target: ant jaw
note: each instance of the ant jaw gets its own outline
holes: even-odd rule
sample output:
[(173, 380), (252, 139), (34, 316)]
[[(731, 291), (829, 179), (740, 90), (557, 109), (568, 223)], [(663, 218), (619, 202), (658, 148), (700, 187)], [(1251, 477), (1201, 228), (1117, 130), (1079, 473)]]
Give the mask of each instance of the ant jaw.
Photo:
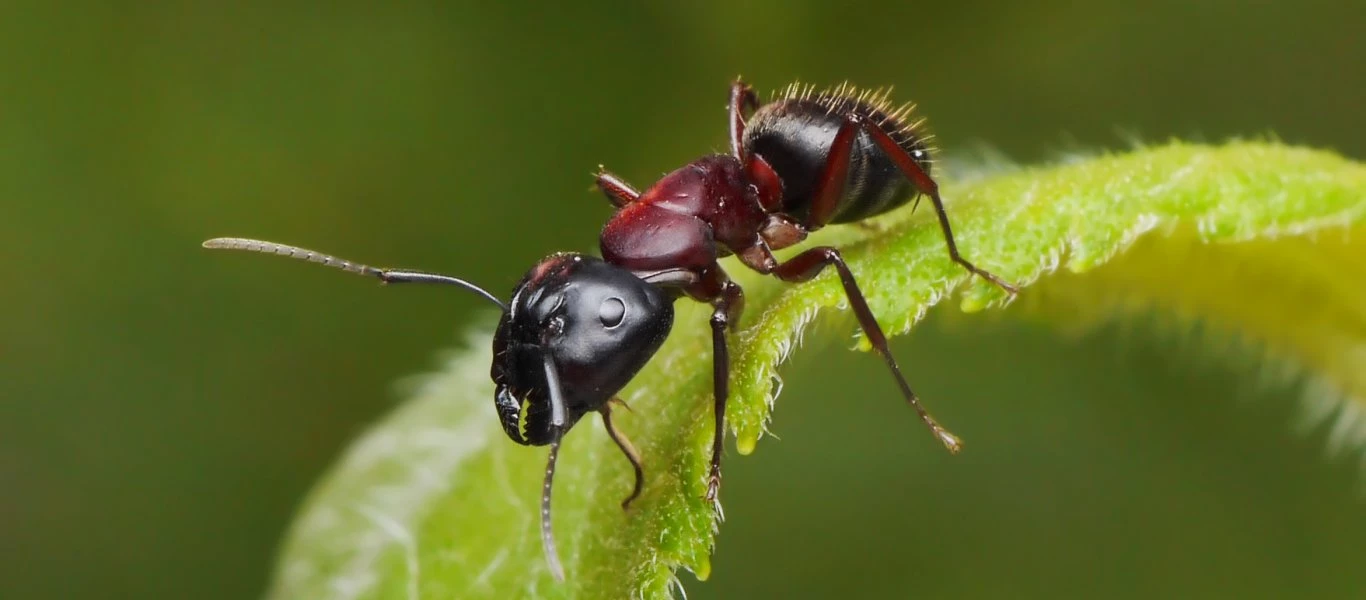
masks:
[(529, 445), (529, 441), (522, 431), (522, 419), (525, 401), (517, 398), (507, 385), (498, 384), (495, 394), (495, 403), (500, 423), (508, 437), (520, 445)]
[(708, 483), (706, 492), (704, 495), (704, 499), (709, 502), (717, 503), (719, 494), (720, 480), (719, 476), (713, 475), (708, 477)]

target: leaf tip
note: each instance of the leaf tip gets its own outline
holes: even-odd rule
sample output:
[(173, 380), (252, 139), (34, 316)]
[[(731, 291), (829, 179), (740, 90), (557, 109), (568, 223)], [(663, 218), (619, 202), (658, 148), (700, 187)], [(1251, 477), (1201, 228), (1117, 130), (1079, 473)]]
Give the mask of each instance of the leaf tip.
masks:
[(711, 572), (711, 565), (709, 557), (703, 555), (691, 568), (695, 577), (700, 581), (706, 581), (709, 579)]
[(739, 454), (747, 456), (753, 453), (757, 446), (758, 436), (745, 434), (737, 438), (736, 447)]
[(962, 295), (959, 306), (961, 311), (965, 313), (974, 313), (982, 311), (990, 304), (986, 296), (981, 294), (969, 293)]

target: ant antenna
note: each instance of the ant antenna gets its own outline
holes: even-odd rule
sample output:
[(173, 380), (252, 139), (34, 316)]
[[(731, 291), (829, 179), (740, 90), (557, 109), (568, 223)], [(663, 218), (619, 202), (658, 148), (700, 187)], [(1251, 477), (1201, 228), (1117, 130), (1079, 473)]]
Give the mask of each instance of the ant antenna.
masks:
[(559, 559), (553, 535), (551, 513), (552, 483), (559, 450), (565, 426), (566, 410), (561, 391), (559, 377), (549, 351), (543, 353), (543, 362), (550, 399), (551, 409), (551, 423), (554, 433), (550, 448), (541, 501), (541, 525), (543, 546), (550, 569), (555, 578), (562, 583), (565, 579), (564, 569)]
[(473, 292), (498, 306), (502, 312), (507, 312), (508, 308), (503, 302), (486, 290), (459, 278), (427, 272), (404, 269), (381, 269), (349, 261), (303, 248), (265, 241), (242, 238), (223, 237), (210, 239), (202, 243), (203, 248), (215, 249), (239, 250), (279, 255), (332, 267), (356, 274), (378, 277), (384, 283), (437, 283), (457, 286)]

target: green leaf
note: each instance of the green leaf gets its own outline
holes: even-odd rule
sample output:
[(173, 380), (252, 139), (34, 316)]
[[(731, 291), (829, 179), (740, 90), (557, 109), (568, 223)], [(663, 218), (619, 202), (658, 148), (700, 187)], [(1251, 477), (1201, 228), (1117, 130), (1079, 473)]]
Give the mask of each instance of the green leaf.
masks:
[[(631, 487), (631, 471), (596, 419), (586, 419), (567, 436), (556, 482), (554, 524), (569, 580), (557, 584), (545, 565), (538, 534), (538, 498), (546, 451), (518, 446), (504, 439), (491, 407), (492, 387), (488, 379), (490, 320), (474, 328), (463, 351), (452, 353), (445, 368), (414, 386), (409, 401), (356, 442), (307, 502), (288, 536), (272, 592), (274, 598), (660, 597), (667, 594), (679, 566), (706, 577), (717, 518), (703, 497), (711, 432), (710, 346), (706, 307), (683, 301), (671, 339), (624, 394), (635, 413), (617, 411), (619, 423), (645, 457), (646, 490), (628, 513), (617, 507)], [(1317, 386), (1357, 415), (1366, 386), (1366, 167), (1322, 151), (1246, 142), (1216, 147), (1176, 143), (1054, 167), (1023, 169), (945, 187), (960, 249), (978, 264), (1027, 287), (1000, 315), (1076, 328), (1155, 309), (1178, 320), (1197, 320), (1263, 347), (1267, 353), (1311, 372)], [(960, 307), (970, 312), (1008, 304), (1004, 294), (949, 262), (933, 215), (904, 209), (862, 225), (828, 228), (813, 241), (840, 246), (887, 333), (905, 332), (937, 302), (956, 293)], [(742, 454), (753, 450), (772, 409), (778, 366), (819, 312), (844, 306), (843, 292), (830, 272), (800, 287), (762, 279), (731, 263), (727, 268), (747, 290), (747, 316), (732, 342), (734, 394), (727, 415)], [(1358, 422), (1344, 417), (1336, 437), (1342, 444), (1360, 443)], [(908, 414), (907, 428), (922, 427)]]

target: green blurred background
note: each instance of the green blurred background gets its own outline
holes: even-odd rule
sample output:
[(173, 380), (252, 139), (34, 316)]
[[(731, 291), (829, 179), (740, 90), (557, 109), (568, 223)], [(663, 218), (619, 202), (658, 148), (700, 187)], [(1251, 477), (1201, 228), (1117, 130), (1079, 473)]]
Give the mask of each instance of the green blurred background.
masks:
[[(370, 262), (449, 271), (506, 291), (532, 262), (553, 250), (593, 248), (608, 206), (587, 188), (599, 161), (640, 185), (700, 154), (724, 148), (726, 83), (740, 73), (766, 91), (795, 80), (896, 86), (896, 98), (917, 101), (949, 155), (990, 148), (1027, 163), (1079, 149), (1126, 147), (1130, 140), (1267, 135), (1366, 157), (1365, 9), (1353, 2), (874, 2), (477, 3), (276, 3), (255, 0), (232, 3), (5, 3), (0, 6), (0, 533), (0, 598), (244, 598), (265, 588), (277, 542), (297, 503), (346, 442), (397, 402), (393, 381), (429, 368), (480, 304), (468, 295), (385, 289), (328, 271), (280, 261), (205, 254), (196, 244), (210, 235), (248, 235), (302, 244)], [(1209, 358), (1189, 331), (1151, 337), (1147, 327), (1110, 327), (1077, 340), (1038, 326), (940, 314), (895, 348), (937, 413), (973, 444), (961, 458), (943, 457), (906, 413), (877, 361), (828, 343), (796, 361), (772, 429), (783, 439), (728, 463), (727, 514), (709, 583), (683, 576), (692, 598), (807, 597), (1366, 597), (1366, 528), (1356, 456), (1325, 457), (1327, 428), (1296, 434), (1298, 382), (1263, 384), (1256, 361)]]

